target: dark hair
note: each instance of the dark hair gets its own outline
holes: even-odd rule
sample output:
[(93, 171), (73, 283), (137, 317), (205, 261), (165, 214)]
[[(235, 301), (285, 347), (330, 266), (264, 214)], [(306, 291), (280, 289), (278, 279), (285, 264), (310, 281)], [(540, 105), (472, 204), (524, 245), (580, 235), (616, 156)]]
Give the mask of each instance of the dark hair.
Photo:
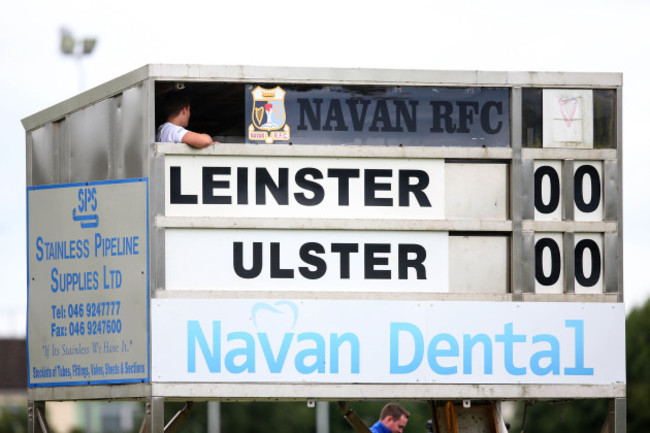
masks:
[(387, 403), (383, 408), (380, 414), (380, 420), (382, 420), (388, 416), (390, 416), (395, 420), (399, 420), (403, 414), (406, 418), (410, 418), (410, 412), (403, 407), (399, 404), (395, 403)]
[(188, 96), (184, 93), (180, 91), (173, 91), (168, 94), (165, 98), (163, 105), (163, 114), (165, 119), (175, 115), (179, 114), (183, 108), (190, 106), (190, 101)]

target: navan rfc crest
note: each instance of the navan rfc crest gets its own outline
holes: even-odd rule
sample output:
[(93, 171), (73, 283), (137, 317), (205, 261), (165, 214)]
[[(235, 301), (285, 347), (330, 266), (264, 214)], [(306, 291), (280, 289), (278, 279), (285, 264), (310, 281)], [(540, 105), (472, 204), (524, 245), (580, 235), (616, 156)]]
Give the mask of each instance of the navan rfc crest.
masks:
[(263, 141), (270, 144), (280, 140), (285, 141), (290, 140), (290, 129), (286, 122), (286, 113), (284, 103), (284, 99), (286, 92), (278, 86), (273, 89), (267, 89), (257, 86), (252, 92), (253, 99), (252, 118), (252, 122), (249, 126), (248, 131), (248, 138), (252, 141)]

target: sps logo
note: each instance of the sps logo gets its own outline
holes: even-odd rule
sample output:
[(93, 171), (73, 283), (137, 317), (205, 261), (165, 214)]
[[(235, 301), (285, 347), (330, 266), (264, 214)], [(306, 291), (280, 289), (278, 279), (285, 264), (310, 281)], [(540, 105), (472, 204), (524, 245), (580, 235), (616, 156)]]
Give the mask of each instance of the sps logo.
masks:
[(72, 209), (72, 218), (74, 222), (79, 222), (82, 228), (97, 228), (99, 223), (99, 218), (96, 212), (98, 204), (97, 191), (95, 187), (83, 187), (78, 190), (77, 196), (79, 204)]

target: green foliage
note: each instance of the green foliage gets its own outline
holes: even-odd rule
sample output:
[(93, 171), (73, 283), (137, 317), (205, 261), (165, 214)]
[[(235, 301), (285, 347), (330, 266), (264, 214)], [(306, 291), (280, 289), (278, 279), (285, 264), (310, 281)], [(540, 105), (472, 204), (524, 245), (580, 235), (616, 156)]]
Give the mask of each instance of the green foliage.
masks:
[[(316, 433), (316, 409), (307, 407), (306, 400), (297, 402), (222, 402), (220, 406), (221, 432), (264, 433), (279, 431), (286, 432)], [(406, 430), (410, 432), (425, 433), (426, 422), (430, 417), (428, 407), (424, 402), (399, 402), (412, 413)], [(196, 402), (189, 417), (182, 426), (180, 430), (184, 433), (203, 433), (207, 431), (207, 402)], [(369, 427), (378, 419), (381, 409), (386, 402), (354, 402), (348, 402), (348, 407), (356, 412)], [(329, 417), (330, 433), (355, 433), (349, 425), (338, 410), (336, 402), (330, 402), (329, 407)], [(185, 403), (167, 402), (165, 406), (165, 425), (169, 422), (176, 413), (184, 407)]]
[(221, 403), (221, 430), (225, 432), (234, 431), (238, 432), (259, 433), (274, 431), (298, 431), (306, 433), (315, 433), (315, 410), (307, 407), (305, 402), (244, 402), (240, 403)]
[[(194, 402), (188, 418), (184, 422), (179, 431), (185, 433), (203, 433), (207, 431), (207, 402)], [(166, 402), (164, 405), (164, 425), (167, 425), (176, 414), (185, 407), (185, 402)]]
[(27, 433), (27, 411), (25, 407), (6, 406), (8, 407), (0, 407), (0, 433)]
[(626, 322), (626, 348), (627, 380), (627, 433), (645, 433), (650, 431), (650, 386), (650, 299), (640, 308), (636, 308), (629, 313)]
[[(537, 401), (519, 405), (517, 413), (511, 424), (510, 432), (540, 433), (555, 432), (589, 433), (600, 432), (606, 418), (609, 404), (607, 399), (583, 399), (579, 400), (555, 401)], [(526, 412), (524, 420), (524, 408)]]

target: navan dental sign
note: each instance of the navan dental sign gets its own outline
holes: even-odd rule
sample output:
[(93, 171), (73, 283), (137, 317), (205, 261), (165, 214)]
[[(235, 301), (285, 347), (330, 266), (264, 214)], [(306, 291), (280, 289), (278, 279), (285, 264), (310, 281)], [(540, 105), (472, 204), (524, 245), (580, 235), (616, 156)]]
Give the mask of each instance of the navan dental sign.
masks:
[(156, 325), (152, 332), (152, 380), (159, 382), (302, 383), (372, 384), (381, 383), (426, 384), (560, 384), (608, 385), (625, 383), (624, 307), (617, 303), (539, 303), (387, 301), (207, 299), (154, 299), (152, 303), (152, 320)]

